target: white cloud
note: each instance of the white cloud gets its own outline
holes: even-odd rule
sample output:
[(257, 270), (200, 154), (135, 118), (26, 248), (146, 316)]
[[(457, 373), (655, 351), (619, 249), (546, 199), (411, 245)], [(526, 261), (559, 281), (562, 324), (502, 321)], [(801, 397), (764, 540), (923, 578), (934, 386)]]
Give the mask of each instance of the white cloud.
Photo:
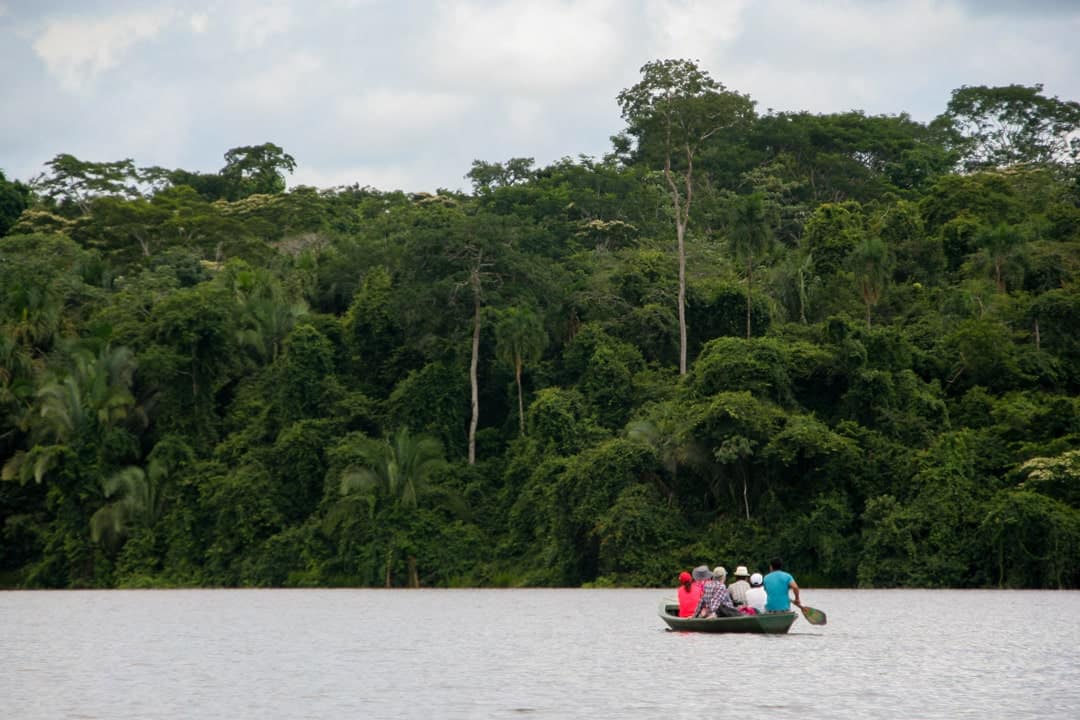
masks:
[(198, 13), (190, 15), (189, 19), (189, 25), (192, 31), (196, 34), (201, 34), (205, 33), (209, 25), (209, 17), (204, 13)]
[(850, 0), (842, 0), (826, 7), (819, 4), (783, 3), (776, 7), (782, 12), (783, 21), (776, 24), (781, 40), (795, 41), (802, 39), (808, 44), (814, 44), (818, 52), (811, 59), (817, 63), (822, 56), (871, 59), (878, 63), (884, 60), (920, 55), (946, 50), (953, 44), (971, 37), (979, 18), (964, 15), (957, 7), (934, 0), (915, 0), (903, 4), (881, 3), (857, 3)]
[[(174, 167), (183, 149), (187, 147), (192, 126), (198, 119), (192, 112), (184, 95), (171, 88), (164, 87), (156, 89), (145, 88), (137, 97), (125, 98), (123, 107), (117, 109), (117, 115), (131, 117), (138, 116), (138, 122), (126, 124), (120, 132), (115, 132), (108, 140), (116, 147), (104, 157), (132, 157), (140, 164)], [(108, 123), (108, 117), (99, 117), (98, 122), (102, 124)]]
[(402, 139), (424, 134), (440, 128), (451, 128), (472, 105), (472, 100), (467, 97), (442, 93), (428, 93), (411, 91), (375, 90), (360, 95), (344, 96), (336, 101), (335, 122), (347, 136), (352, 136), (354, 143), (359, 142), (362, 146), (379, 147), (394, 143)]
[(758, 100), (758, 108), (831, 113), (857, 108), (873, 114), (907, 112), (924, 122), (944, 110), (950, 90), (964, 85), (1045, 84), (1047, 95), (1080, 100), (1080, 9), (999, 11), (980, 0), (820, 0), (806, 4), (775, 0), (326, 0), (313, 4), (291, 0), (52, 0), (0, 0), (0, 66), (7, 70), (4, 100), (15, 110), (0, 114), (0, 157), (8, 174), (25, 179), (40, 171), (42, 161), (61, 151), (100, 160), (132, 157), (138, 162), (214, 172), (228, 147), (267, 141), (280, 143), (301, 164), (289, 184), (359, 184), (416, 189), (462, 186), (471, 160), (533, 156), (541, 165), (562, 156), (603, 155), (621, 124), (615, 95), (638, 80), (638, 67), (658, 58), (694, 58), (719, 81)]
[(230, 20), (237, 49), (244, 51), (260, 48), (272, 37), (289, 31), (293, 23), (292, 6), (287, 2), (263, 2), (255, 0), (253, 1), (230, 5), (233, 14)]
[(312, 77), (317, 75), (323, 67), (323, 60), (315, 54), (305, 51), (298, 51), (265, 70), (240, 79), (229, 96), (230, 100), (253, 106), (264, 111), (272, 110), (285, 111), (298, 106), (300, 98), (311, 92), (313, 88)]
[(167, 9), (158, 11), (130, 13), (99, 20), (69, 19), (50, 21), (33, 44), (34, 51), (65, 89), (74, 92), (85, 89), (99, 74), (117, 66), (137, 43), (154, 37), (175, 18), (173, 11)]
[(647, 49), (650, 58), (685, 58), (699, 60), (704, 64), (722, 54), (726, 47), (739, 36), (742, 29), (741, 18), (748, 0), (731, 0), (727, 2), (718, 2), (714, 0), (645, 0), (644, 25), (648, 32)]
[(471, 0), (441, 3), (429, 34), (417, 43), (417, 52), (430, 59), (427, 71), (445, 86), (464, 88), (477, 93), (556, 94), (592, 86), (610, 74), (611, 68), (620, 64), (623, 50), (618, 25), (626, 9), (612, 0), (548, 0), (520, 0), (493, 4)]
[(514, 98), (508, 104), (506, 111), (506, 118), (510, 127), (516, 135), (532, 136), (543, 130), (546, 125), (545, 116), (550, 110), (537, 100), (526, 98)]
[(354, 10), (358, 8), (370, 7), (376, 4), (379, 0), (331, 0), (330, 6), (335, 9)]
[(901, 5), (840, 0), (824, 4), (774, 2), (754, 7), (759, 23), (709, 67), (719, 69), (727, 86), (752, 94), (762, 112), (768, 108), (828, 113), (859, 109), (871, 114), (907, 112), (919, 121), (928, 121), (945, 109), (949, 91), (961, 85), (1031, 83), (1053, 76), (1054, 67), (1075, 67), (1076, 56), (1062, 58), (1061, 49), (1047, 34), (1047, 19), (1036, 16), (1008, 17), (968, 13), (955, 3), (915, 0)]

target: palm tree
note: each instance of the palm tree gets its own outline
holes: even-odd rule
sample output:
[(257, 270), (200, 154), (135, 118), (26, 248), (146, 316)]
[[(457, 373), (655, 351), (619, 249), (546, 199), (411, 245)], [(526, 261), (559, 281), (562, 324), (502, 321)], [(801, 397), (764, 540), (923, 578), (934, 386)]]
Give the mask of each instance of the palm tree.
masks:
[(747, 271), (746, 332), (747, 339), (751, 339), (751, 300), (754, 258), (764, 253), (771, 242), (772, 234), (765, 212), (763, 197), (760, 193), (754, 193), (744, 198), (737, 199), (732, 210), (731, 243), (736, 256), (745, 259)]
[(78, 443), (95, 443), (102, 431), (119, 423), (140, 411), (131, 390), (136, 360), (128, 348), (104, 346), (95, 357), (85, 350), (77, 351), (69, 374), (46, 384), (37, 394), (37, 404), (31, 413), (29, 423), (33, 447), (29, 452), (19, 451), (4, 465), (3, 478), (17, 478), (24, 482), (31, 478), (39, 483), (71, 445)]
[(367, 449), (362, 465), (352, 466), (346, 470), (342, 477), (341, 484), (343, 494), (358, 490), (379, 492), (392, 502), (408, 508), (416, 508), (420, 497), (432, 491), (430, 482), (433, 474), (446, 465), (442, 445), (436, 438), (426, 435), (413, 436), (407, 428), (402, 428), (392, 438), (388, 437), (376, 447)]
[[(16, 428), (20, 425), (22, 416), (32, 400), (34, 392), (33, 382), (34, 374), (34, 364), (29, 351), (6, 334), (0, 331), (0, 427)], [(5, 433), (0, 435), (0, 439), (4, 438)]]
[(676, 403), (664, 402), (654, 407), (650, 413), (649, 418), (632, 422), (626, 428), (627, 437), (652, 448), (660, 462), (671, 478), (671, 487), (656, 477), (658, 487), (668, 499), (669, 504), (674, 500), (678, 491), (677, 486), (680, 467), (700, 465), (705, 458), (705, 450), (689, 430), (686, 408)]
[(126, 536), (135, 527), (153, 527), (163, 514), (165, 493), (168, 481), (178, 468), (194, 459), (192, 451), (183, 441), (167, 437), (158, 442), (149, 455), (146, 469), (135, 466), (128, 467), (112, 475), (103, 482), (104, 497), (115, 499), (96, 511), (90, 521), (92, 539), (97, 542), (104, 538), (112, 541)]
[(1023, 242), (1023, 237), (1016, 227), (1004, 223), (1000, 223), (990, 228), (983, 228), (976, 236), (977, 243), (982, 248), (992, 267), (995, 284), (998, 292), (1004, 292), (1006, 288), (1002, 272), (1004, 264), (1016, 247)]
[(52, 347), (63, 326), (63, 299), (55, 283), (14, 280), (0, 299), (0, 330), (17, 344), (36, 354), (42, 354)]
[[(365, 493), (373, 495), (376, 503), (383, 497), (392, 504), (407, 508), (416, 508), (423, 497), (437, 496), (453, 507), (463, 511), (463, 505), (454, 493), (431, 484), (434, 474), (447, 465), (442, 445), (436, 438), (426, 435), (413, 436), (407, 428), (402, 428), (392, 437), (363, 449), (361, 462), (346, 469), (341, 478), (341, 495), (351, 495)], [(387, 544), (385, 574), (385, 586), (390, 587), (395, 542), (391, 538)], [(410, 586), (420, 586), (414, 557), (409, 557)]]
[(855, 273), (858, 284), (860, 295), (866, 307), (866, 318), (868, 330), (871, 326), (871, 308), (877, 304), (887, 285), (890, 272), (888, 250), (883, 240), (876, 236), (867, 236), (853, 251), (855, 266)]
[(548, 338), (540, 319), (531, 310), (512, 307), (504, 311), (495, 328), (496, 338), (496, 354), (499, 359), (514, 367), (519, 413), (519, 434), (525, 436), (525, 429), (522, 384), (522, 373), (525, 362), (533, 363), (540, 358), (547, 344)]
[(308, 308), (305, 302), (291, 303), (283, 299), (273, 298), (246, 298), (241, 302), (239, 320), (240, 328), (237, 332), (238, 345), (251, 349), (256, 359), (264, 363), (269, 363), (276, 359), (281, 349), (282, 342), (296, 324), (297, 320), (307, 314)]
[(34, 582), (62, 585), (90, 580), (94, 575), (94, 551), (86, 530), (91, 506), (101, 498), (100, 468), (106, 463), (110, 445), (106, 440), (117, 427), (140, 412), (131, 391), (135, 363), (133, 354), (126, 348), (105, 346), (95, 355), (85, 349), (77, 350), (67, 375), (53, 380), (38, 392), (35, 404), (27, 415), (30, 449), (16, 452), (2, 468), (3, 479), (17, 479), (25, 485), (31, 478), (38, 484), (50, 479), (49, 498), (48, 544), (42, 561), (32, 573), (43, 573)]
[(308, 308), (304, 301), (291, 302), (271, 272), (260, 270), (238, 270), (232, 280), (233, 289), (239, 308), (237, 338), (239, 344), (250, 349), (260, 362), (269, 363), (277, 357), (283, 340), (293, 328), (299, 318), (307, 314)]

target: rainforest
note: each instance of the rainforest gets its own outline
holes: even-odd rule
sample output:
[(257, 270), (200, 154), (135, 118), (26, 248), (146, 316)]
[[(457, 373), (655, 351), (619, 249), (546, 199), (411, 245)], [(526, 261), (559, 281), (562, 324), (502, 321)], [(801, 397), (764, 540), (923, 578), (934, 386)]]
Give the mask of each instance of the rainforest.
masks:
[(217, 172), (140, 166), (132, 159), (89, 161), (60, 152), (33, 178), (0, 180), (0, 588), (674, 586), (679, 572), (700, 564), (763, 568), (777, 554), (803, 587), (1078, 588), (1080, 580), (1080, 103), (1046, 96), (1041, 86), (961, 86), (930, 123), (899, 114), (761, 112), (751, 96), (727, 88), (690, 60), (652, 61), (611, 103), (622, 128), (603, 157), (569, 157), (541, 167), (530, 157), (478, 160), (461, 172), (472, 191), (413, 192), (361, 186), (287, 187), (296, 159), (272, 142), (228, 149)]

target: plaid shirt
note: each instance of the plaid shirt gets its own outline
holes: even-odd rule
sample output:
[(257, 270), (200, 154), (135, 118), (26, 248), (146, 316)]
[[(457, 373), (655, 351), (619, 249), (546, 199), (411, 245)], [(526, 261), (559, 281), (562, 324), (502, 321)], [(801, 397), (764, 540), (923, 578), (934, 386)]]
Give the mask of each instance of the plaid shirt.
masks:
[(717, 608), (722, 605), (730, 607), (734, 607), (728, 590), (725, 584), (714, 580), (705, 582), (702, 596), (694, 615), (696, 615), (701, 612), (702, 608), (707, 608), (709, 614), (715, 614)]

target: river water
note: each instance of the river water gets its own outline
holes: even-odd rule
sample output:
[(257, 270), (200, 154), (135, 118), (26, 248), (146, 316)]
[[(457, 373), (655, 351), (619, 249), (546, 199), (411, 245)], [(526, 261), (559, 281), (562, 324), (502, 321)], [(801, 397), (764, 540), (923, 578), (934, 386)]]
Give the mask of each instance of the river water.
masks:
[(655, 613), (658, 602), (673, 590), (351, 590), (15, 591), (0, 594), (0, 717), (13, 719), (376, 718), (749, 718), (1080, 718), (1080, 592), (804, 590), (804, 601), (829, 613), (827, 626), (812, 626), (800, 618), (786, 636), (671, 633)]

